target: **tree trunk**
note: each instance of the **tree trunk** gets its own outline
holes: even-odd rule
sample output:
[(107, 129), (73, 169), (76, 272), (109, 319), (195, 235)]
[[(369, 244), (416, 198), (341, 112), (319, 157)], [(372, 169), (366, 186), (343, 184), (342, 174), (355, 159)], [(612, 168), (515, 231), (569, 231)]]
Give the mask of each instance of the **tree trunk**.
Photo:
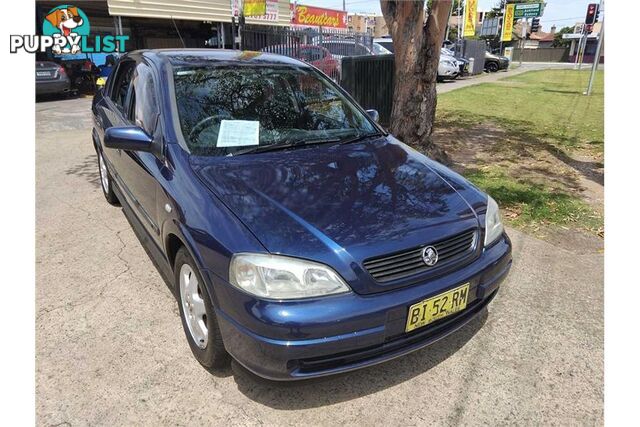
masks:
[(433, 0), (430, 13), (425, 23), (424, 1), (381, 0), (381, 9), (393, 40), (395, 60), (394, 89), (390, 131), (396, 137), (406, 143), (420, 149), (439, 162), (450, 163), (444, 150), (433, 143), (432, 134), (437, 101), (436, 88), (436, 81), (441, 47), (451, 7), (451, 0)]

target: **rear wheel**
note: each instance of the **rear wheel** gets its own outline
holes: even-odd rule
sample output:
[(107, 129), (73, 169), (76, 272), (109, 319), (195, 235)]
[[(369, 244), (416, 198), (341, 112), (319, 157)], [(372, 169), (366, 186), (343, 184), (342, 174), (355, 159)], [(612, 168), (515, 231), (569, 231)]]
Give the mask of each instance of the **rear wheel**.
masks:
[(175, 284), (178, 289), (178, 301), (183, 328), (192, 352), (200, 364), (208, 370), (220, 369), (228, 364), (229, 356), (224, 347), (216, 316), (206, 287), (201, 275), (188, 251), (183, 247), (177, 253), (174, 269), (175, 279)]
[(493, 62), (489, 62), (488, 64), (487, 62), (486, 68), (488, 72), (497, 72), (499, 68), (497, 63)]
[(98, 162), (101, 185), (105, 198), (107, 202), (113, 205), (118, 205), (119, 203), (118, 199), (113, 190), (113, 185), (112, 178), (110, 174), (106, 163), (101, 152), (98, 150), (97, 154), (98, 156)]

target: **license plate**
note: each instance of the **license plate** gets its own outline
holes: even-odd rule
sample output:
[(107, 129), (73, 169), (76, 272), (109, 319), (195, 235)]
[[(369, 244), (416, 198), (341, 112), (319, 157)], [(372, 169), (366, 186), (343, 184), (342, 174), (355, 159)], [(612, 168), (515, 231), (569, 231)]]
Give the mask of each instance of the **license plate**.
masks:
[(427, 325), (433, 322), (465, 309), (467, 304), (469, 287), (469, 283), (465, 284), (436, 296), (419, 302), (409, 307), (405, 331), (408, 332)]
[(46, 77), (51, 76), (51, 73), (47, 71), (37, 71), (36, 74), (36, 76), (41, 77)]

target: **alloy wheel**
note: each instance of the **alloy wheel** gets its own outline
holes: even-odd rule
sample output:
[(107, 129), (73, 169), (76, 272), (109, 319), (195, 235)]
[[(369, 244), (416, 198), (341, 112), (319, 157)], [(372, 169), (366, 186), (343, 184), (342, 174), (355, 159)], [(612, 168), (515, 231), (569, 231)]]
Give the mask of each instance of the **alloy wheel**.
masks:
[(105, 193), (109, 193), (109, 178), (108, 171), (106, 165), (106, 164), (101, 153), (100, 153), (98, 157), (100, 173), (100, 177), (102, 186)]
[(208, 335), (207, 316), (201, 286), (193, 269), (187, 264), (183, 264), (180, 269), (180, 284), (179, 282), (181, 302), (185, 318), (192, 340), (202, 349), (206, 348), (208, 340)]

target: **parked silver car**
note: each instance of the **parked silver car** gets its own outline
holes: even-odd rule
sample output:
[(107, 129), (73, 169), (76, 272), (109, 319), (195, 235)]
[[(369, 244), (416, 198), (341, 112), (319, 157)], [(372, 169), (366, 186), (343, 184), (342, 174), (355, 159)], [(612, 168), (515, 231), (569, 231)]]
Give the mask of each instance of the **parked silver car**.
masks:
[(70, 80), (66, 73), (65, 68), (56, 63), (48, 61), (36, 61), (36, 95), (51, 94), (66, 94), (70, 92), (71, 88)]

